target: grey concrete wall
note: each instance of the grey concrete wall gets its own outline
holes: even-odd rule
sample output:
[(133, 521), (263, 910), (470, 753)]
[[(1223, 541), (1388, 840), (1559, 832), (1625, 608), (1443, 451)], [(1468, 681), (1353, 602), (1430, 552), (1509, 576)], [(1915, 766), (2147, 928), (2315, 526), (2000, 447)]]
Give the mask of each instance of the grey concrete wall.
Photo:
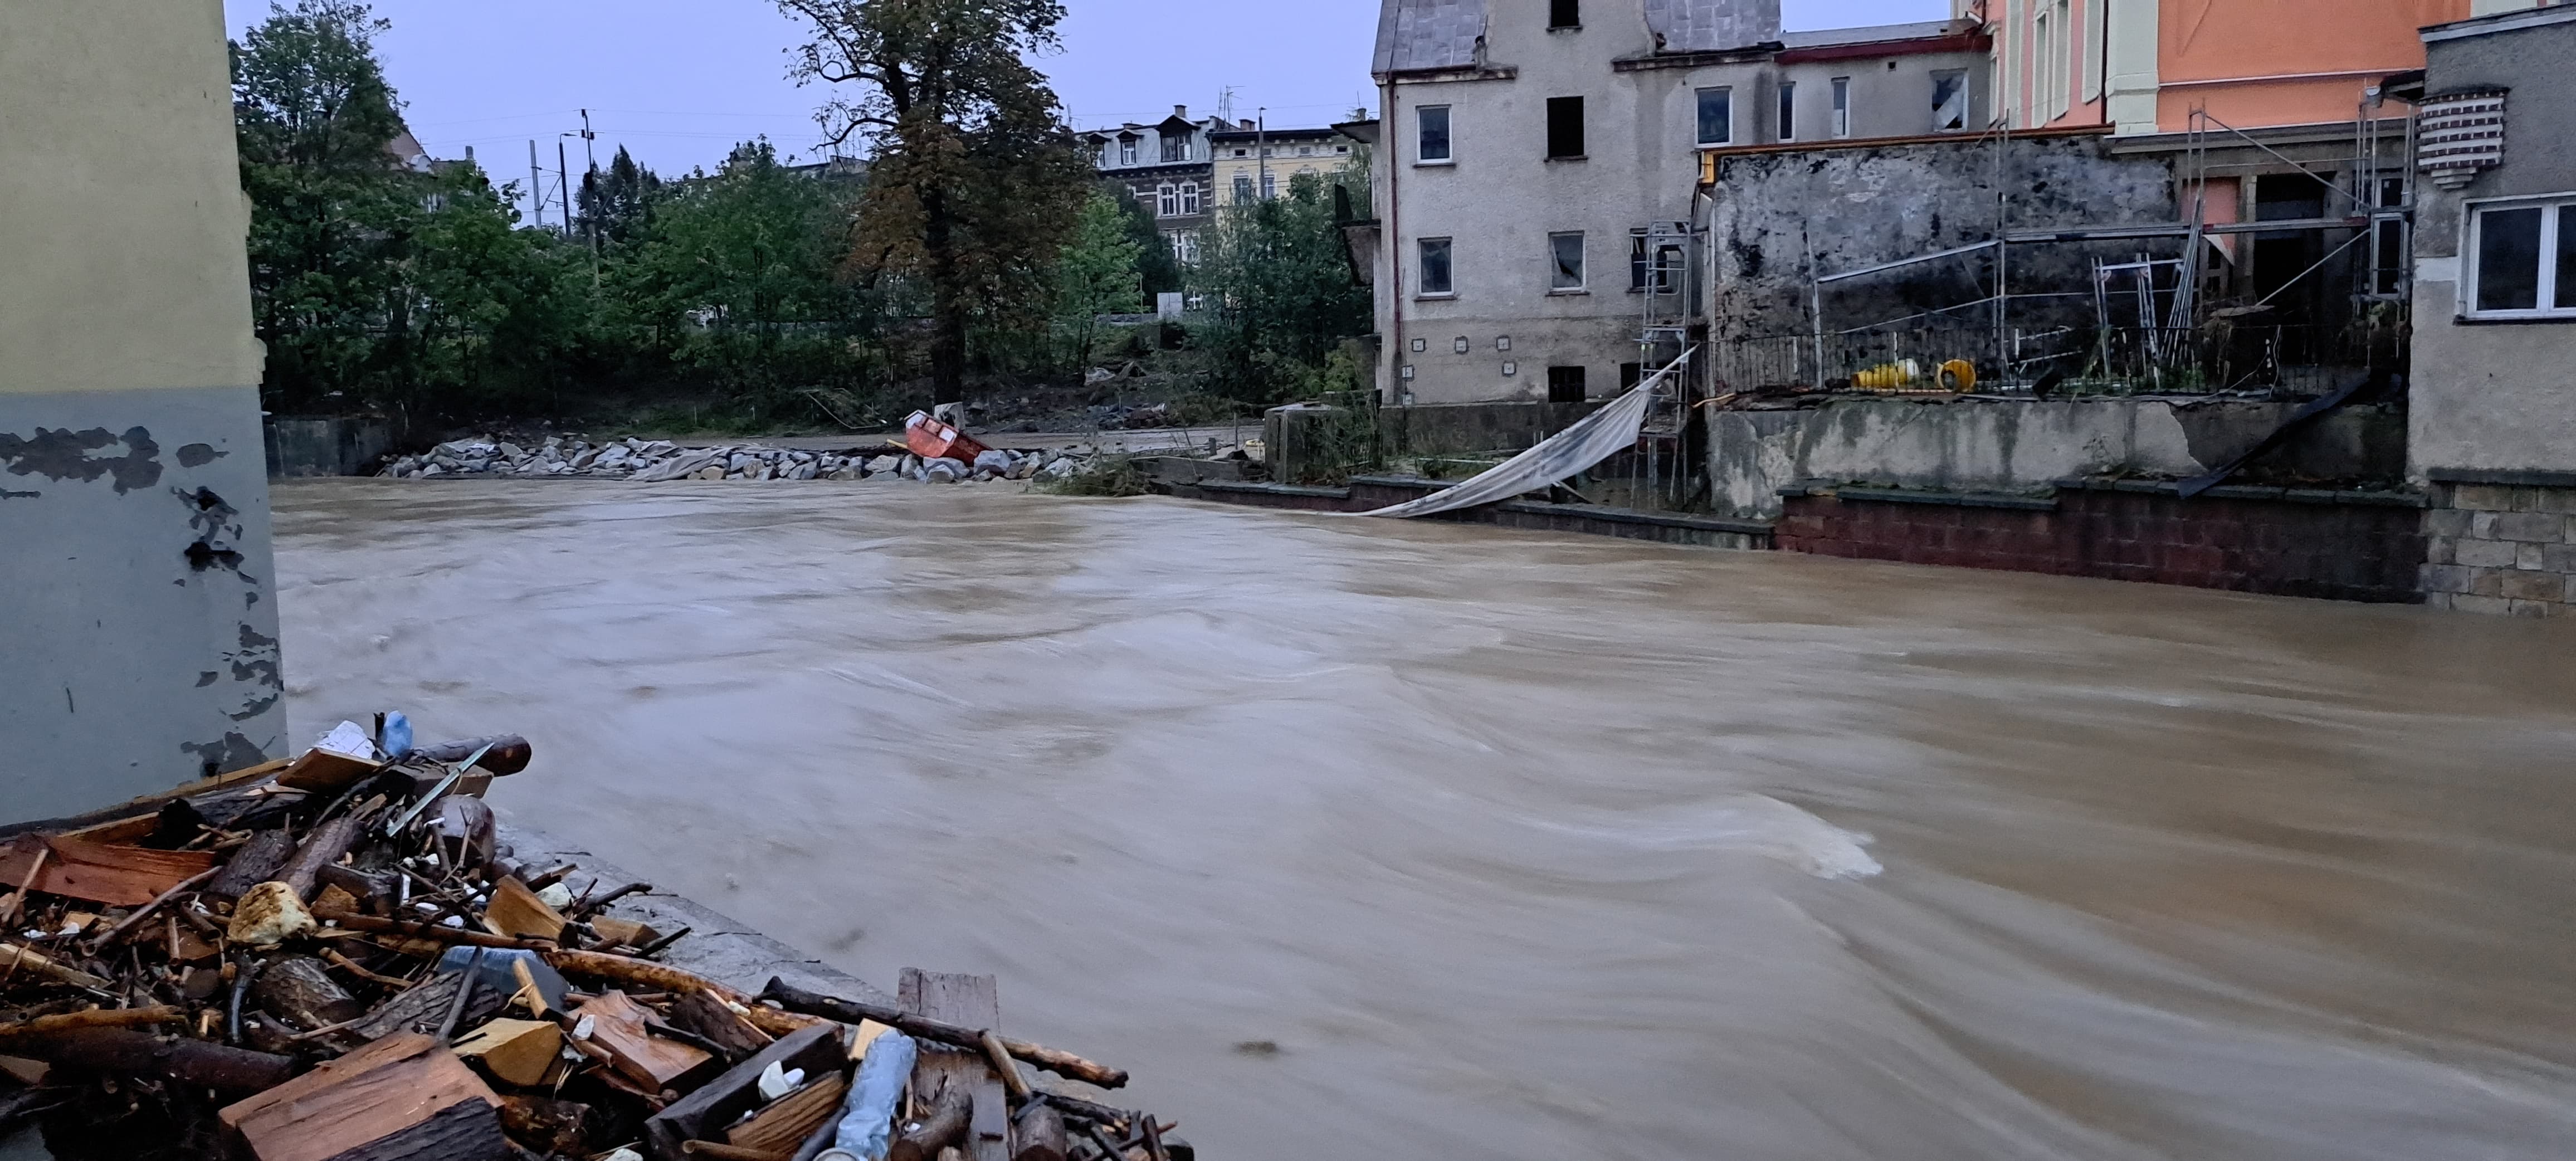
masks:
[[(2296, 409), (2292, 404), (2216, 402), (2189, 406), (2163, 401), (2111, 400), (2042, 403), (1968, 400), (1940, 402), (1851, 400), (1807, 410), (1711, 413), (1709, 464), (1716, 512), (1743, 517), (1776, 517), (1782, 509), (1779, 488), (1805, 479), (1948, 491), (2028, 492), (2070, 477), (2112, 473), (2173, 478), (2195, 476), (2231, 461), (2260, 442)], [(2385, 408), (2352, 408), (2329, 418), (2294, 444), (2254, 464), (2255, 479), (2354, 480), (2394, 478), (2403, 468), (2404, 420)]]
[(2568, 135), (2576, 125), (2576, 83), (2564, 65), (2576, 56), (2576, 20), (2543, 27), (2428, 43), (2427, 92), (2434, 93), (2491, 86), (2509, 87), (2504, 161), (2456, 191), (2419, 181), (2410, 468), (2420, 480), (2436, 473), (2576, 471), (2576, 320), (2464, 322), (2462, 253), (2466, 206), (2487, 199), (2576, 194), (2576, 149), (2568, 148)]
[(0, 668), (0, 817), (72, 814), (281, 752), (285, 744), (259, 400), (260, 352), (252, 333), (244, 245), (249, 211), (238, 184), (221, 4), (216, 0), (85, 0), (77, 4), (0, 4), (0, 258), (0, 594), (8, 666)]
[[(1708, 215), (1714, 259), (1714, 293), (1708, 298), (1712, 336), (1719, 339), (1807, 333), (1811, 327), (1810, 279), (1985, 241), (1997, 232), (1999, 191), (2010, 197), (2009, 224), (2015, 229), (2173, 221), (2176, 213), (2171, 170), (2162, 160), (2110, 157), (2102, 137), (2015, 138), (2006, 149), (2000, 182), (1991, 139), (1859, 146), (1813, 152), (1720, 155)], [(1828, 330), (1856, 327), (1978, 300), (1993, 293), (1992, 256), (1978, 254), (1828, 286), (1823, 300)], [(2015, 247), (2009, 277), (2015, 293), (2071, 291), (2090, 296), (2092, 258), (2130, 258), (2142, 250), (2171, 256), (2179, 242)], [(2032, 326), (2052, 321), (2039, 306), (2019, 305), (2018, 320)], [(2089, 322), (2094, 309), (2088, 296), (2075, 309)]]
[(361, 475), (392, 447), (392, 429), (388, 420), (366, 417), (271, 417), (265, 421), (266, 460), (271, 478), (293, 478)]

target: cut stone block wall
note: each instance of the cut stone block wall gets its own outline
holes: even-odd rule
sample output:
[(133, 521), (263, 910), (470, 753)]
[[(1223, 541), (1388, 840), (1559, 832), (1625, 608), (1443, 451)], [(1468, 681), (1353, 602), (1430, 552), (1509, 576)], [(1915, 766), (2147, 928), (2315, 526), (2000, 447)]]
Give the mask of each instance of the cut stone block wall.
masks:
[(2553, 617), (2576, 607), (2576, 487), (2434, 484), (2424, 526), (2428, 556), (2421, 578), (2427, 604), (2467, 612)]

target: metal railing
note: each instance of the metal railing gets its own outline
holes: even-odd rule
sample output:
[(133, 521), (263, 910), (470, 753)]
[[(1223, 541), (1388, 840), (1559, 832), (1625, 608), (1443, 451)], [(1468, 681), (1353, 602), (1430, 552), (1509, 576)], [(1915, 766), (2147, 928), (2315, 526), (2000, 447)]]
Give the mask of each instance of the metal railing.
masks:
[(2074, 327), (2011, 330), (2000, 350), (1990, 328), (1934, 327), (1742, 339), (1718, 344), (1712, 367), (1715, 392), (1847, 391), (1887, 393), (1950, 391), (2015, 392), (2046, 378), (2054, 395), (2210, 394), (2255, 392), (2290, 397), (2321, 395), (2354, 373), (2381, 368), (2404, 369), (2408, 354), (2404, 327), (2363, 322), (2338, 326), (2254, 325), (2217, 319), (2194, 328)]

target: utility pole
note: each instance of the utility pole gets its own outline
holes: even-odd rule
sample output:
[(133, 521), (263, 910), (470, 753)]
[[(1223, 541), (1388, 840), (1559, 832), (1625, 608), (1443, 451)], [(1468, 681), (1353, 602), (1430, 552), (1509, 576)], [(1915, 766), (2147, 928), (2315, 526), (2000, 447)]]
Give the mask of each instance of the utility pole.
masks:
[(598, 221), (599, 207), (595, 204), (599, 190), (594, 145), (596, 135), (590, 127), (590, 117), (587, 108), (580, 110), (584, 126), (580, 134), (585, 142), (586, 164), (585, 203), (585, 217), (587, 221), (593, 250), (594, 286), (598, 286), (601, 279), (601, 240)]
[(569, 239), (571, 225), (570, 216), (572, 204), (569, 199), (568, 186), (568, 163), (567, 150), (559, 136), (558, 147), (559, 160), (558, 169), (558, 204), (562, 211), (563, 234)]
[(531, 173), (530, 192), (532, 213), (536, 226), (542, 229), (544, 225), (544, 198), (542, 184), (542, 171), (536, 142), (532, 138), (529, 142)]
[(1257, 200), (1270, 200), (1273, 190), (1267, 163), (1269, 152), (1266, 143), (1266, 107), (1257, 107), (1256, 152), (1259, 181)]

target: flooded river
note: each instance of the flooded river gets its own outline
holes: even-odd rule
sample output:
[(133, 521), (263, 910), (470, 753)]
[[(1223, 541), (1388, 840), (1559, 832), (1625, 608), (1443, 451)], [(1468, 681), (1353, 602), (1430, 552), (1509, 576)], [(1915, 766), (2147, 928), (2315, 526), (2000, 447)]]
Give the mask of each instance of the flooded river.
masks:
[(385, 707), (406, 707), (427, 734), (528, 733), (539, 765), (493, 791), (497, 806), (882, 984), (906, 965), (998, 975), (1006, 1030), (1132, 1068), (1137, 1093), (1215, 1158), (2317, 1159), (2569, 1158), (2576, 1135), (2576, 627), (2098, 582), (1700, 550), (1479, 528), (874, 482), (850, 485), (396, 484), (345, 480), (277, 490), (286, 666), (298, 734)]

